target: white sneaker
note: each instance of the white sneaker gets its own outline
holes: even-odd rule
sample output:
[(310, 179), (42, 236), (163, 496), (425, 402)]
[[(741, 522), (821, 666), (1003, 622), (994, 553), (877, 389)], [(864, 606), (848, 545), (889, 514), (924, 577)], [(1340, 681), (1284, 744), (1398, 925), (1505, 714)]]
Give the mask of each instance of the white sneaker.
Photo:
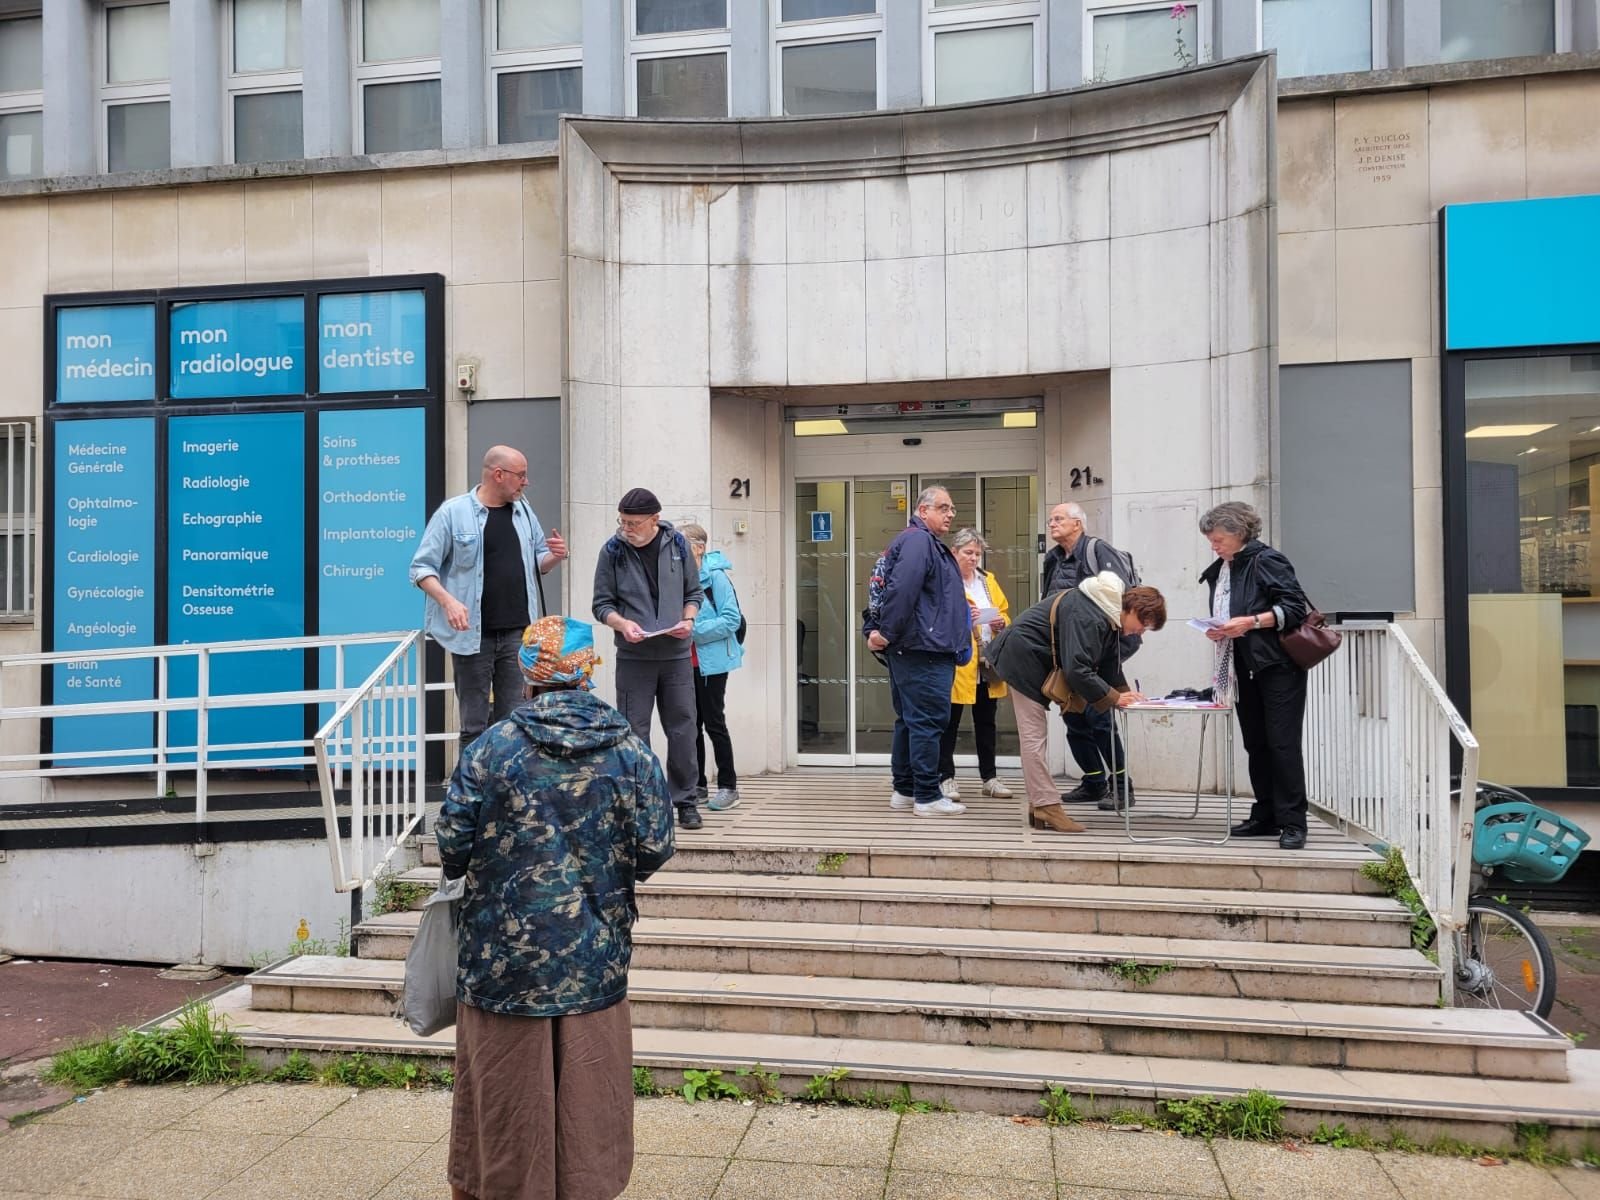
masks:
[(983, 782), (982, 792), (984, 795), (997, 798), (1011, 798), (1014, 794), (1005, 784), (996, 777)]
[(955, 778), (952, 777), (941, 781), (939, 787), (942, 796), (948, 799), (955, 800), (959, 798), (960, 794), (959, 784)]
[(959, 802), (942, 796), (939, 800), (927, 803), (917, 803), (914, 807), (915, 814), (920, 816), (933, 815), (957, 815), (966, 812), (966, 806)]
[(892, 790), (889, 803), (889, 807), (894, 810), (905, 810), (914, 808), (914, 800), (912, 796), (902, 794)]

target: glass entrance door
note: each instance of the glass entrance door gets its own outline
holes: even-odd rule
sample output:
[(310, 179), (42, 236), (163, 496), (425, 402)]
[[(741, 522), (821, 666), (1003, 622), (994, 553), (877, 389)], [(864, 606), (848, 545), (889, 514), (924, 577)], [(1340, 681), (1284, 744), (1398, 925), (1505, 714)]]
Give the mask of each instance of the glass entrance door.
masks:
[[(986, 568), (994, 573), (1015, 614), (1037, 599), (1038, 484), (1034, 475), (950, 474), (844, 478), (796, 482), (795, 524), (798, 750), (803, 762), (849, 764), (887, 761), (894, 721), (887, 669), (870, 652), (859, 634), (873, 563), (905, 525), (919, 490), (934, 484), (947, 488), (957, 509), (955, 530), (972, 525), (989, 543)], [(1009, 704), (998, 711), (1000, 756), (1017, 755), (1017, 737)], [(971, 765), (975, 751), (970, 717), (957, 744), (957, 765)]]

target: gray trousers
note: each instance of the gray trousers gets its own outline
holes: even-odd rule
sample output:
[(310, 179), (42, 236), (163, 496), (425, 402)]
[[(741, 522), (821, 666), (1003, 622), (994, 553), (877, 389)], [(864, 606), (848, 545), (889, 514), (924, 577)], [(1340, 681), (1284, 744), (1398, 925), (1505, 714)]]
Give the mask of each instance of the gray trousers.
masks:
[(667, 740), (666, 773), (671, 801), (677, 806), (694, 806), (698, 766), (695, 688), (691, 658), (686, 656), (670, 660), (643, 660), (618, 657), (616, 669), (617, 706), (638, 738), (650, 744), (652, 709), (657, 707)]
[(470, 655), (452, 654), (455, 684), (460, 720), (460, 747), (463, 751), (491, 725), (504, 719), (523, 702), (525, 682), (518, 662), (523, 629), (483, 632), (478, 653)]

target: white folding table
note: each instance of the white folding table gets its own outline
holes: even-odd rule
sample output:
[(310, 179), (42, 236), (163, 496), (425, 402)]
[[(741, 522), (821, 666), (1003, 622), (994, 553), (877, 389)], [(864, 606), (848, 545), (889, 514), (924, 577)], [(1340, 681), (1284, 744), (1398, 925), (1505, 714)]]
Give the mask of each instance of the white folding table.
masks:
[[(1132, 746), (1129, 734), (1132, 714), (1199, 715), (1200, 731), (1196, 784), (1191, 810), (1188, 814), (1147, 812), (1147, 817), (1172, 820), (1194, 819), (1199, 813), (1204, 771), (1205, 736), (1212, 717), (1218, 717), (1218, 735), (1221, 740), (1222, 780), (1225, 803), (1225, 822), (1221, 838), (1211, 839), (1180, 835), (1146, 837), (1136, 835), (1132, 828), (1132, 807), (1124, 805), (1122, 809), (1125, 836), (1134, 843), (1179, 843), (1213, 845), (1225, 844), (1231, 835), (1235, 781), (1234, 770), (1234, 713), (1231, 704), (1168, 704), (1149, 702), (1113, 709), (1114, 728), (1119, 726), (1124, 747)], [(1118, 764), (1112, 762), (1113, 778)], [(1115, 738), (1111, 751), (1115, 759)], [(1131, 778), (1130, 768), (1126, 777)]]

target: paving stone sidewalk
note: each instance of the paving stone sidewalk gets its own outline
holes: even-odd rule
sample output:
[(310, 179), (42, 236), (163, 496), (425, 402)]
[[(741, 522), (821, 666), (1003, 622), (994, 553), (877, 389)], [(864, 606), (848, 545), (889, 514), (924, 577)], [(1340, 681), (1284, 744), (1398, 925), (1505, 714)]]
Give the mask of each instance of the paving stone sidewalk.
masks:
[[(1189, 1140), (1162, 1133), (1024, 1124), (1002, 1117), (962, 1114), (915, 1114), (792, 1105), (770, 1107), (661, 1098), (637, 1102), (635, 1174), (626, 1196), (643, 1200), (949, 1200), (1129, 1200), (1215, 1198), (1397, 1200), (1600, 1200), (1600, 1172), (1512, 1163), (1493, 1167), (1431, 1156)], [(449, 1092), (359, 1091), (324, 1086), (259, 1084), (236, 1087), (113, 1088), (0, 1133), (0, 1200), (81, 1197), (133, 1200), (448, 1200), (445, 1176), (450, 1099)]]

